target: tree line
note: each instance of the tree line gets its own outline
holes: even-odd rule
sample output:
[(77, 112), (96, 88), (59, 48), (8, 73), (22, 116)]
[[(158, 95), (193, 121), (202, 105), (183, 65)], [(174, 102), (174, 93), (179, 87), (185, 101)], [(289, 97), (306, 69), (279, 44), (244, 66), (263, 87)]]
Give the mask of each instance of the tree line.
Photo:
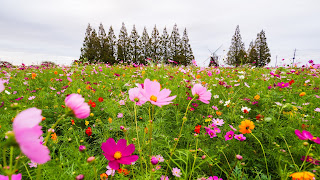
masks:
[(122, 62), (124, 63), (145, 64), (149, 61), (156, 63), (171, 63), (167, 60), (173, 60), (176, 64), (189, 65), (194, 58), (191, 46), (189, 40), (186, 28), (184, 30), (181, 38), (179, 32), (177, 25), (175, 24), (170, 35), (168, 33), (166, 27), (163, 30), (161, 36), (155, 24), (150, 37), (145, 26), (140, 37), (134, 24), (130, 36), (128, 33), (125, 25), (123, 22), (119, 33), (118, 40), (111, 25), (107, 34), (101, 22), (100, 24), (98, 32), (94, 29), (92, 27), (89, 22), (86, 31), (85, 36), (81, 50), (80, 60), (86, 59), (89, 63), (96, 62), (101, 62), (111, 64)]
[(263, 30), (262, 29), (260, 33), (258, 33), (255, 41), (251, 41), (249, 47), (247, 51), (245, 50), (245, 46), (242, 40), (240, 32), (239, 25), (236, 28), (235, 33), (232, 38), (231, 44), (229, 50), (227, 54), (226, 63), (229, 65), (237, 66), (245, 64), (251, 64), (257, 67), (261, 67), (267, 65), (271, 60), (271, 55), (266, 40), (265, 31)]

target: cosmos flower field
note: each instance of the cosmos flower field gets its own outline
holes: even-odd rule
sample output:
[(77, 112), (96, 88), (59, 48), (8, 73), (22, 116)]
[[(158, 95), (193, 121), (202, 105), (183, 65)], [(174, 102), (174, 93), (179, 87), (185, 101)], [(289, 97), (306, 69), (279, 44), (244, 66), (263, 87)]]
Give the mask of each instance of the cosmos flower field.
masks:
[(14, 68), (1, 67), (0, 72), (0, 143), (1, 149), (0, 164), (0, 180), (11, 179), (78, 179), (162, 179), (240, 180), (253, 179), (317, 179), (320, 174), (320, 127), (320, 70), (310, 64), (300, 68), (296, 67), (261, 68), (245, 67), (230, 68), (226, 67), (214, 68), (207, 68), (192, 66), (187, 67), (164, 65), (137, 66), (123, 65), (110, 66), (105, 64), (87, 65), (77, 64), (72, 66), (21, 66)]

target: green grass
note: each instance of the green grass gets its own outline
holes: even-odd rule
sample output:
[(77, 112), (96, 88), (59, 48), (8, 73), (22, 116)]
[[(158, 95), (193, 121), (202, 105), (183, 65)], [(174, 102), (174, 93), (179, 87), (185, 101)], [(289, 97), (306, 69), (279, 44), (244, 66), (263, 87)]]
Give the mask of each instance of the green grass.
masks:
[[(260, 144), (251, 134), (245, 134), (246, 140), (241, 142), (234, 139), (225, 142), (224, 136), (230, 129), (229, 124), (237, 129), (241, 122), (246, 119), (252, 120), (255, 125), (253, 133), (261, 142), (265, 150), (269, 173), (269, 179), (290, 179), (289, 175), (299, 170), (295, 167), (302, 165), (301, 157), (306, 155), (308, 148), (294, 133), (295, 129), (302, 130), (302, 123), (315, 136), (320, 137), (319, 121), (320, 113), (313, 110), (320, 106), (319, 99), (314, 95), (320, 95), (319, 89), (320, 79), (311, 75), (319, 75), (319, 70), (312, 72), (306, 68), (295, 68), (297, 73), (289, 73), (290, 69), (281, 68), (273, 69), (276, 73), (286, 77), (281, 79), (270, 76), (271, 69), (229, 68), (220, 68), (221, 74), (216, 74), (217, 69), (211, 68), (202, 69), (194, 67), (184, 68), (188, 73), (179, 72), (179, 67), (168, 66), (135, 68), (122, 65), (110, 67), (103, 65), (44, 68), (30, 68), (23, 70), (1, 68), (2, 72), (11, 73), (9, 84), (5, 84), (6, 88), (11, 94), (0, 92), (0, 103), (4, 100), (4, 106), (0, 108), (0, 129), (1, 147), (6, 142), (5, 133), (12, 130), (12, 120), (20, 112), (33, 106), (43, 110), (41, 115), (47, 118), (40, 123), (45, 133), (65, 111), (62, 105), (67, 94), (76, 93), (81, 88), (81, 94), (87, 101), (91, 100), (96, 103), (96, 107), (90, 107), (93, 115), (83, 120), (72, 117), (67, 117), (62, 120), (55, 129), (57, 136), (57, 143), (50, 138), (48, 144), (52, 160), (41, 166), (41, 179), (73, 179), (80, 174), (84, 174), (85, 179), (95, 179), (94, 167), (99, 175), (106, 171), (108, 162), (102, 154), (101, 143), (111, 137), (117, 141), (123, 138), (130, 143), (134, 143), (136, 148), (134, 154), (139, 155), (136, 137), (134, 109), (134, 103), (129, 100), (128, 90), (134, 87), (136, 83), (143, 83), (145, 79), (157, 80), (163, 88), (171, 89), (171, 96), (177, 95), (172, 104), (161, 107), (154, 106), (152, 138), (152, 155), (162, 155), (166, 161), (158, 164), (161, 168), (152, 172), (149, 161), (149, 137), (150, 133), (149, 118), (149, 103), (138, 106), (137, 115), (140, 142), (142, 150), (142, 155), (134, 165), (123, 165), (131, 172), (125, 176), (117, 172), (113, 179), (160, 179), (161, 175), (167, 174), (170, 179), (179, 179), (173, 176), (171, 170), (175, 167), (181, 169), (182, 175), (180, 179), (197, 179), (202, 177), (217, 176), (226, 179), (268, 179), (264, 157)], [(180, 139), (174, 154), (170, 158), (170, 152), (174, 147), (182, 124), (185, 111), (189, 102), (187, 93), (192, 97), (190, 87), (195, 83), (203, 83), (213, 93), (209, 104), (205, 104), (199, 101), (193, 101), (199, 106), (193, 107), (195, 111), (188, 111)], [(210, 138), (202, 127), (199, 137), (194, 137), (194, 129), (196, 125), (208, 126), (212, 122), (205, 122), (209, 115), (215, 118), (223, 119), (225, 124), (220, 127), (221, 131), (216, 137)], [(30, 160), (25, 157), (20, 159), (17, 172), (22, 174), (22, 179), (36, 179), (38, 168), (29, 168)], [(292, 78), (295, 82), (288, 88), (273, 87), (269, 91), (268, 86), (282, 82), (288, 83)], [(319, 175), (319, 166), (306, 162), (303, 168), (307, 171), (317, 170), (314, 174)], [(313, 158), (320, 160), (319, 145), (315, 144), (310, 151)], [(243, 105), (252, 109), (247, 115), (240, 111)], [(79, 145), (84, 145), (88, 148), (85, 153), (78, 152)], [(90, 164), (85, 161), (90, 156), (95, 156), (95, 162)], [(93, 133), (89, 138), (85, 131), (90, 126)], [(263, 121), (255, 121), (258, 114), (264, 115)], [(218, 107), (222, 115), (218, 116), (212, 106)], [(278, 106), (275, 102), (291, 105), (285, 108)], [(224, 82), (232, 87), (219, 86), (219, 80)], [(240, 71), (244, 71), (245, 79), (239, 79)], [(240, 162), (234, 157), (239, 153), (243, 158)], [(17, 146), (14, 152), (14, 158), (20, 154)], [(230, 107), (224, 106), (226, 100), (231, 100)], [(66, 79), (68, 73), (73, 73), (70, 77), (71, 83)], [(120, 129), (120, 125), (128, 128), (126, 132)], [(5, 79), (8, 74), (2, 73), (0, 78)], [(35, 79), (31, 79), (31, 73), (37, 73)], [(254, 100), (255, 95), (260, 95), (260, 100)], [(125, 100), (125, 105), (120, 105), (119, 100)], [(123, 113), (123, 118), (117, 118), (118, 113)], [(306, 92), (305, 96), (299, 97), (300, 92)], [(9, 161), (9, 151), (6, 152), (7, 161)], [(65, 91), (61, 93), (62, 88), (68, 85)], [(35, 96), (34, 100), (27, 100), (31, 96)], [(71, 119), (75, 120), (75, 125), (71, 125)], [(103, 102), (98, 101), (99, 96), (103, 98)], [(251, 87), (246, 87), (243, 83), (247, 83)], [(84, 125), (86, 121), (90, 122), (88, 126)], [(208, 76), (209, 70), (214, 75)], [(250, 98), (250, 103), (243, 99)], [(112, 124), (107, 120), (112, 117)], [(201, 150), (196, 151), (196, 144)], [(18, 104), (12, 108), (13, 102)], [(217, 99), (212, 97), (219, 94)], [(293, 114), (284, 114), (283, 111)], [(85, 88), (90, 85), (92, 89)], [(4, 160), (1, 155), (0, 162)], [(23, 96), (21, 100), (15, 100)], [(259, 102), (253, 105), (253, 101)], [(94, 67), (98, 74), (93, 71)], [(306, 79), (311, 82), (305, 83)], [(207, 157), (202, 159), (203, 154)]]

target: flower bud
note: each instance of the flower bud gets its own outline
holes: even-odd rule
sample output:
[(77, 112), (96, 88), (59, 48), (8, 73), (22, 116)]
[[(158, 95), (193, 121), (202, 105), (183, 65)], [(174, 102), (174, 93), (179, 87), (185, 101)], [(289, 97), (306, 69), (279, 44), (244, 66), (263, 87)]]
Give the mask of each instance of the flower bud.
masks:
[(85, 175), (81, 174), (79, 175), (74, 179), (79, 180), (83, 180), (84, 178), (84, 176)]
[(236, 155), (236, 157), (238, 160), (242, 160), (244, 158), (240, 155)]
[(96, 157), (92, 156), (88, 158), (87, 161), (89, 163), (93, 162), (95, 159), (95, 158)]
[(84, 145), (80, 145), (79, 147), (79, 151), (82, 152), (86, 150), (86, 147)]

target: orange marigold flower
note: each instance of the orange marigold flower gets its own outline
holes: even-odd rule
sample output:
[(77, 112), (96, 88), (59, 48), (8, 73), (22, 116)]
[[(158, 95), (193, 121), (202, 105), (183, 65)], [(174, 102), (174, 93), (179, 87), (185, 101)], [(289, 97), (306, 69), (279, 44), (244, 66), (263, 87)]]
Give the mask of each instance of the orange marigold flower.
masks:
[(315, 179), (315, 175), (313, 173), (307, 172), (297, 172), (292, 174), (288, 177), (292, 177), (292, 180), (313, 180)]
[(306, 95), (306, 93), (304, 92), (302, 92), (298, 95), (301, 97)]
[(201, 75), (197, 74), (199, 75), (196, 75), (196, 78), (199, 79), (201, 78)]
[(34, 78), (38, 75), (36, 73), (32, 73), (32, 79), (36, 79)]
[(56, 71), (54, 71), (54, 74), (57, 75), (59, 73)]
[(251, 133), (252, 131), (250, 130), (254, 129), (255, 126), (253, 122), (249, 120), (244, 120), (246, 121), (242, 121), (241, 124), (242, 125), (239, 125), (240, 130), (239, 131), (243, 134)]
[(71, 121), (72, 125), (75, 125), (75, 122), (72, 118)]
[(101, 174), (100, 175), (100, 179), (103, 180), (107, 180), (108, 179), (108, 175), (105, 173)]
[(259, 100), (260, 99), (260, 95), (258, 95), (254, 96), (255, 101), (256, 100)]
[(51, 134), (51, 138), (54, 142), (55, 141), (57, 140), (57, 136), (56, 133), (52, 133), (54, 134)]
[(47, 117), (42, 117), (42, 121), (44, 121), (46, 118)]
[(222, 112), (220, 111), (216, 111), (216, 114), (219, 116), (223, 115), (222, 114)]

